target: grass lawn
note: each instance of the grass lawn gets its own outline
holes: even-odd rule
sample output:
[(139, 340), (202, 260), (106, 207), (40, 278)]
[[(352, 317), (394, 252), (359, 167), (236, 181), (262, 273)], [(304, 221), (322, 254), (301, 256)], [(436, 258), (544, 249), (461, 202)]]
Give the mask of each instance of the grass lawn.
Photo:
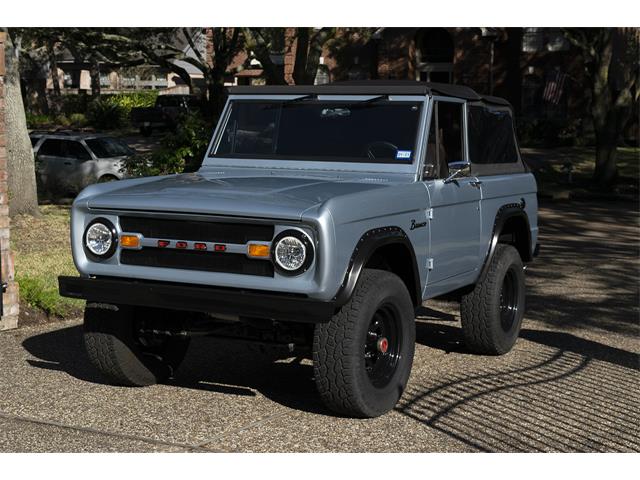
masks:
[(69, 206), (44, 205), (40, 207), (42, 218), (35, 218), (25, 215), (18, 216), (12, 219), (11, 230), (11, 243), (15, 258), (15, 276), (20, 288), (21, 303), (49, 316), (60, 317), (70, 317), (80, 314), (84, 302), (62, 297), (58, 293), (57, 275), (77, 275), (71, 254), (69, 235)]

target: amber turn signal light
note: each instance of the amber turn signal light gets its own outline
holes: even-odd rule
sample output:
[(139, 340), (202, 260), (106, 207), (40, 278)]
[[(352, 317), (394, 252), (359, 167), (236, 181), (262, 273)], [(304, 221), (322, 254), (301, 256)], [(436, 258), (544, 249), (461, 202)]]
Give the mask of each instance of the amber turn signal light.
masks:
[(126, 248), (138, 248), (140, 245), (140, 239), (138, 236), (134, 235), (121, 235), (120, 238), (120, 243), (121, 247)]
[(270, 256), (270, 249), (269, 245), (259, 244), (248, 244), (248, 255), (251, 257), (257, 257), (266, 258)]

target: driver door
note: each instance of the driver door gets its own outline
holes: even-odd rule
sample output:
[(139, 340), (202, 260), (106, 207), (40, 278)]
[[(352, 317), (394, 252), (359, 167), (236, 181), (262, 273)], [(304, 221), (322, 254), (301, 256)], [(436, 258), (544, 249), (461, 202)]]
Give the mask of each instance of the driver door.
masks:
[(424, 165), (423, 181), (427, 189), (431, 205), (431, 226), (430, 256), (432, 260), (432, 268), (428, 278), (429, 285), (446, 281), (473, 271), (478, 268), (480, 248), (480, 205), (481, 193), (477, 179), (468, 175), (468, 170), (451, 181), (445, 181), (450, 174), (449, 164), (468, 161), (465, 132), (465, 104), (464, 100), (435, 98), (431, 116), (429, 137)]

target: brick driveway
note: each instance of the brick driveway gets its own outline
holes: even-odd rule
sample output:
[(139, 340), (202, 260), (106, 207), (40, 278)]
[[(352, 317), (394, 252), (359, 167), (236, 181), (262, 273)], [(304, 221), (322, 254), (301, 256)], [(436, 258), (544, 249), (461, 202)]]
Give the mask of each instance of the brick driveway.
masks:
[(409, 386), (396, 411), (375, 420), (333, 418), (316, 398), (309, 361), (270, 362), (242, 345), (226, 345), (210, 338), (196, 339), (174, 382), (139, 390), (103, 385), (86, 364), (78, 320), (0, 333), (0, 451), (575, 451), (640, 451), (639, 298), (638, 212), (631, 205), (579, 203), (575, 202), (541, 207), (541, 256), (528, 271), (528, 307), (521, 338), (511, 353), (498, 358), (469, 355), (461, 344), (457, 313), (453, 304), (430, 302), (419, 311), (415, 363)]

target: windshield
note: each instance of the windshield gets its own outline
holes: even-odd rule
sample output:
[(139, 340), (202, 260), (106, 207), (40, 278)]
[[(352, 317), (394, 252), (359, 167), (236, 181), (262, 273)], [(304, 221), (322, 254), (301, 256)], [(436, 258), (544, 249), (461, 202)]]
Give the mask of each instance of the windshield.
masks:
[(305, 99), (287, 101), (261, 100), (232, 101), (228, 119), (221, 137), (209, 156), (231, 158), (378, 163), (391, 163), (412, 164), (414, 157), (421, 107), (421, 101), (387, 101), (377, 97), (366, 101), (317, 101)]
[(132, 155), (135, 152), (121, 140), (113, 138), (97, 138), (93, 139), (89, 139), (85, 141), (87, 145), (98, 158), (107, 158)]

